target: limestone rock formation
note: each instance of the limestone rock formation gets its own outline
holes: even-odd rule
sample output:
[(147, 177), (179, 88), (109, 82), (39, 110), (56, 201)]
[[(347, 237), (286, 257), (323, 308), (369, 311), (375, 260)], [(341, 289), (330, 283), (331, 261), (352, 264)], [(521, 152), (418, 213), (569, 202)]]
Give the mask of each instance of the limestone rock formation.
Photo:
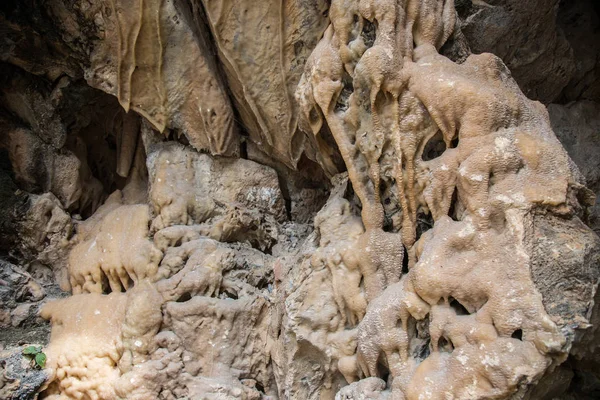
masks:
[(475, 1), (469, 0), (456, 0), (456, 7), (460, 20), (461, 29), (473, 53), (490, 52), (502, 58), (527, 96), (545, 103), (583, 99), (600, 101), (598, 86), (598, 52), (600, 48), (598, 44), (598, 30), (599, 24), (597, 2), (590, 0), (566, 1), (547, 0), (523, 1), (511, 0)]
[(585, 101), (571, 103), (565, 106), (557, 104), (551, 104), (548, 108), (553, 129), (585, 178), (587, 187), (596, 193), (596, 202), (590, 210), (589, 217), (589, 224), (597, 233), (600, 229), (600, 160), (599, 156), (600, 152), (600, 118), (598, 118), (600, 106), (597, 102)]
[[(10, 0), (0, 6), (0, 301), (0, 397), (12, 399), (215, 399), (427, 400), (431, 399), (588, 399), (600, 394), (600, 268), (598, 146), (598, 11), (590, 1), (438, 0), (290, 0), (286, 2), (214, 0)], [(31, 362), (21, 354), (27, 344), (42, 345), (46, 364)]]

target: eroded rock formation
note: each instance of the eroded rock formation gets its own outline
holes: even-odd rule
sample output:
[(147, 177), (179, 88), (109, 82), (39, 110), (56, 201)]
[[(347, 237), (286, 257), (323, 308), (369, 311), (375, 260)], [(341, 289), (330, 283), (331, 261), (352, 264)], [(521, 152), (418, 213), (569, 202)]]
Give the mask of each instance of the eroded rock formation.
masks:
[[(584, 398), (598, 394), (600, 241), (597, 231), (596, 116), (594, 46), (571, 44), (599, 24), (595, 13), (578, 29), (572, 20), (579, 10), (593, 10), (587, 2), (555, 8), (556, 2), (540, 1), (538, 6), (511, 1), (480, 2), (444, 0), (292, 0), (287, 2), (208, 0), (86, 0), (71, 2), (34, 0), (2, 7), (3, 36), (0, 165), (0, 249), (14, 265), (2, 262), (2, 337), (7, 347), (0, 360), (7, 367), (0, 388), (6, 398), (87, 399), (525, 399)], [(45, 368), (36, 372), (34, 364), (15, 367), (23, 344), (46, 341), (43, 333), (15, 338), (41, 324), (38, 314), (52, 325)], [(506, 21), (486, 37), (476, 36), (495, 21)], [(582, 101), (565, 105), (539, 103), (558, 99)], [(535, 20), (522, 31), (510, 29)]]

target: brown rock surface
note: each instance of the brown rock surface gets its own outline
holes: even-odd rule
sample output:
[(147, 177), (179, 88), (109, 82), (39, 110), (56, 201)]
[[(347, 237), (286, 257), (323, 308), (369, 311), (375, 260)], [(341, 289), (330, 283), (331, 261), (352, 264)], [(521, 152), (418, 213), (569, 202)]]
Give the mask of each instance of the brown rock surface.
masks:
[[(0, 397), (13, 399), (231, 399), (410, 400), (437, 399), (588, 399), (600, 393), (600, 341), (598, 204), (593, 193), (600, 194), (597, 89), (597, 10), (591, 2), (491, 0), (291, 0), (287, 2), (214, 0), (9, 0), (0, 6), (0, 334)], [(42, 370), (23, 357), (22, 347), (40, 344), (48, 362)]]
[(527, 96), (545, 103), (560, 101), (572, 101), (580, 99), (600, 100), (599, 62), (600, 42), (598, 38), (598, 28), (600, 24), (597, 2), (590, 0), (565, 1), (549, 0), (522, 1), (516, 0), (498, 0), (486, 1), (456, 0), (456, 7), (461, 21), (460, 27), (473, 53), (491, 52), (500, 57), (510, 69), (519, 85)]
[(600, 110), (600, 104), (586, 100), (565, 105), (553, 104), (548, 106), (552, 126), (558, 137), (572, 159), (578, 167), (585, 179), (587, 187), (596, 194), (595, 204), (590, 208), (588, 224), (598, 233), (600, 229), (600, 120), (599, 116)]
[(327, 25), (328, 2), (321, 0), (293, 0), (288, 2), (235, 0), (216, 1), (210, 0), (202, 0), (208, 24), (211, 28), (220, 59), (227, 76), (228, 86), (234, 97), (238, 111), (253, 141), (266, 153), (291, 166), (295, 166), (303, 151), (307, 138), (297, 129), (299, 113), (299, 108), (293, 97), (306, 60)]

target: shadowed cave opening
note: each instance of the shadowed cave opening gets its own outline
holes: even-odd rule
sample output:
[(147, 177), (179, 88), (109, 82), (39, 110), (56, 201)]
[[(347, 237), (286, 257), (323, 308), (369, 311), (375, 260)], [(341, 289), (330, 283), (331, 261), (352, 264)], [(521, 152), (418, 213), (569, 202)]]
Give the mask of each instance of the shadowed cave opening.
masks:
[[(11, 157), (19, 159), (21, 171), (25, 165), (25, 174), (21, 173), (17, 180), (22, 189), (34, 194), (52, 191), (63, 202), (63, 206), (72, 214), (79, 214), (84, 220), (92, 215), (110, 193), (125, 187), (128, 174), (132, 168), (138, 141), (140, 119), (134, 112), (126, 113), (115, 97), (90, 86), (82, 79), (73, 79), (63, 76), (52, 82), (8, 63), (0, 63), (1, 82), (6, 94), (0, 97), (0, 106), (2, 110), (2, 119), (9, 127), (24, 129), (18, 134), (2, 140), (12, 143)], [(55, 165), (67, 165), (76, 171), (71, 175), (72, 187), (71, 192), (61, 195), (56, 189), (61, 182), (54, 172)], [(15, 152), (21, 146), (25, 146), (29, 154), (26, 158)], [(74, 160), (81, 164), (75, 166)], [(141, 171), (140, 177), (146, 174)]]
[(409, 259), (407, 250), (405, 246), (403, 246), (404, 254), (403, 260), (402, 263), (402, 274), (404, 275), (408, 273), (409, 271)]
[(523, 340), (523, 333), (522, 329), (518, 329), (514, 331), (511, 336), (512, 338), (517, 339), (521, 341)]
[(450, 297), (449, 300), (449, 304), (451, 308), (455, 311), (457, 315), (467, 315), (471, 314), (459, 301), (452, 297)]
[(256, 381), (255, 386), (258, 391), (262, 393), (265, 393), (264, 385), (260, 382), (258, 380), (254, 380)]
[[(62, 123), (67, 127), (68, 134), (66, 148), (72, 151), (79, 156), (81, 145), (85, 145), (85, 157), (80, 157), (81, 163), (87, 163), (92, 174), (102, 185), (104, 198), (118, 189), (122, 190), (127, 184), (129, 176), (135, 166), (134, 159), (137, 148), (142, 143), (139, 139), (141, 118), (131, 110), (128, 114), (123, 110), (115, 97), (89, 86), (83, 81), (75, 81), (68, 84), (62, 91), (61, 104), (58, 109)], [(95, 207), (89, 206), (78, 211), (84, 219), (92, 215), (95, 211)], [(147, 179), (147, 173), (145, 163), (141, 163), (136, 167), (143, 167), (139, 176)], [(122, 172), (118, 172), (119, 168), (123, 169), (122, 164), (125, 168)]]
[(421, 237), (423, 233), (433, 228), (434, 224), (433, 217), (430, 212), (426, 213), (422, 212), (417, 213), (416, 236), (417, 241)]
[(456, 187), (453, 192), (449, 210), (448, 215), (451, 218), (455, 221), (459, 221), (458, 212), (458, 193), (456, 189)]
[(104, 272), (105, 271), (101, 271), (100, 273), (101, 275), (101, 279), (102, 293), (105, 294), (110, 294), (112, 291), (109, 284), (108, 278)]
[(237, 292), (236, 294), (235, 291), (228, 289), (223, 289), (222, 291), (222, 295), (229, 299), (237, 300), (238, 298)]
[(429, 139), (425, 146), (423, 150), (422, 157), (422, 161), (430, 161), (441, 156), (446, 149), (446, 145), (443, 139), (442, 131), (438, 130), (438, 131), (433, 137)]
[(364, 42), (366, 47), (370, 48), (373, 46), (376, 39), (377, 24), (366, 19), (363, 19), (363, 29), (361, 33)]
[[(113, 290), (109, 282), (108, 276), (106, 274), (103, 270), (100, 269), (102, 294), (106, 295), (112, 293)], [(134, 287), (135, 283), (129, 274), (127, 274), (127, 288), (124, 287), (120, 279), (117, 279), (116, 282), (119, 290), (117, 291), (122, 293), (126, 292)]]
[[(173, 129), (167, 129), (164, 134), (165, 136), (165, 140), (168, 141), (172, 141), (180, 143), (184, 145), (185, 146), (190, 146), (190, 143), (186, 135), (181, 132), (181, 131)], [(201, 152), (199, 153), (208, 153), (205, 149), (201, 149), (197, 151)]]
[(187, 301), (191, 300), (192, 297), (190, 292), (185, 292), (178, 298), (177, 298), (176, 302), (179, 303), (187, 302)]
[(349, 109), (349, 101), (350, 97), (354, 91), (354, 88), (352, 78), (345, 70), (342, 77), (343, 87), (337, 99), (335, 107), (335, 112), (343, 112)]
[(379, 360), (377, 364), (377, 368), (378, 374), (379, 377), (386, 382), (390, 379), (390, 375), (391, 373), (386, 361), (384, 360), (384, 356), (382, 355)]
[(439, 351), (444, 352), (450, 353), (454, 351), (454, 347), (451, 341), (444, 336), (442, 336), (439, 341), (438, 343), (438, 347)]

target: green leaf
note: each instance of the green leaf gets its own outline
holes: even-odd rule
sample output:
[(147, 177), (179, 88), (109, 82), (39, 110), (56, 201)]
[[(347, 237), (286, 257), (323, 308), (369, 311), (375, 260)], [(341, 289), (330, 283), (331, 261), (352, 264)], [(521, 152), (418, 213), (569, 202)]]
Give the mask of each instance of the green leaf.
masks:
[(46, 356), (44, 353), (40, 352), (41, 353), (36, 354), (35, 359), (36, 364), (41, 368), (44, 368), (45, 366), (47, 357)]
[(38, 354), (41, 350), (42, 349), (35, 346), (28, 346), (23, 350), (23, 354), (26, 355), (33, 355)]

